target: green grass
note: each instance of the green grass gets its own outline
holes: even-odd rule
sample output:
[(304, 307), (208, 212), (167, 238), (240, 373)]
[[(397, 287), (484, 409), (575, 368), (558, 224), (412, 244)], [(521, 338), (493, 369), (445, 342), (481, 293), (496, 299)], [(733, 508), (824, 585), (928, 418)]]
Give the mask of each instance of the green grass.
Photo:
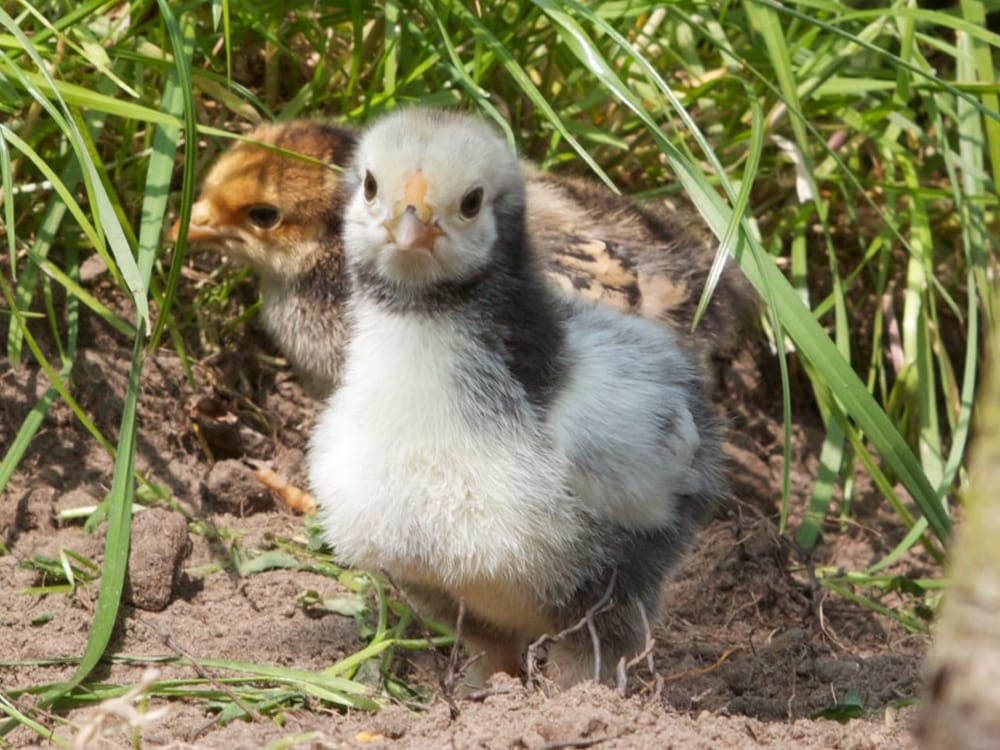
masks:
[[(566, 165), (591, 172), (611, 189), (651, 197), (686, 192), (713, 231), (765, 302), (763, 322), (780, 354), (786, 436), (796, 418), (790, 393), (802, 377), (826, 425), (819, 472), (803, 523), (788, 529), (788, 481), (780, 488), (782, 529), (806, 555), (830, 523), (832, 501), (839, 495), (842, 521), (849, 522), (857, 468), (868, 474), (906, 532), (898, 548), (866, 571), (818, 576), (819, 584), (920, 627), (908, 612), (926, 605), (928, 587), (908, 588), (909, 604), (886, 607), (896, 579), (880, 573), (917, 544), (942, 561), (952, 505), (965, 485), (965, 461), (983, 334), (990, 321), (1000, 165), (1000, 91), (996, 71), (1000, 37), (983, 21), (1000, 3), (966, 0), (947, 10), (928, 10), (906, 0), (859, 8), (831, 0), (651, 3), (644, 0), (589, 3), (513, 0), (480, 17), (474, 5), (420, 1), (331, 5), (293, 1), (192, 3), (21, 0), (0, 9), (0, 165), (7, 260), (0, 268), (0, 325), (9, 366), (41, 367), (51, 385), (21, 425), (0, 461), (0, 490), (8, 483), (54, 402), (64, 400), (89, 434), (115, 458), (104, 512), (109, 520), (99, 597), (87, 648), (69, 682), (38, 689), (48, 703), (66, 699), (104, 654), (121, 598), (135, 489), (163, 494), (135, 476), (136, 407), (145, 355), (166, 340), (189, 365), (189, 350), (218, 335), (192, 301), (178, 294), (184, 252), (162, 253), (160, 240), (168, 207), (187, 217), (200, 168), (199, 145), (249, 121), (320, 113), (359, 123), (399, 105), (418, 102), (474, 108), (500, 123), (521, 152), (547, 168)], [(77, 403), (71, 381), (82, 309), (135, 344), (118, 437), (112, 444)], [(95, 253), (104, 260), (129, 312), (116, 312), (79, 286), (80, 263)], [(0, 706), (21, 723), (35, 722)]]

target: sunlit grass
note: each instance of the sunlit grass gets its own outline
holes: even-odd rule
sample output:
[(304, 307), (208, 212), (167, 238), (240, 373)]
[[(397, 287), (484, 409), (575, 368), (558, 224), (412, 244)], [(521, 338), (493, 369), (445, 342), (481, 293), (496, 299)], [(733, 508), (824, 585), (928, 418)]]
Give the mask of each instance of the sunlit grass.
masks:
[[(41, 367), (50, 384), (0, 460), (0, 490), (8, 483), (55, 400), (64, 400), (90, 435), (116, 458), (105, 512), (109, 521), (98, 604), (86, 652), (70, 682), (38, 689), (50, 702), (70, 693), (104, 654), (116, 618), (127, 556), (134, 476), (135, 416), (144, 355), (166, 335), (190, 374), (187, 348), (223, 339), (197, 303), (177, 301), (184, 242), (166, 256), (160, 242), (168, 209), (187, 217), (203, 161), (199, 147), (248, 122), (323, 113), (359, 123), (398, 105), (419, 102), (475, 108), (501, 124), (522, 153), (544, 166), (588, 171), (615, 190), (647, 196), (689, 194), (719, 240), (720, 256), (738, 264), (765, 301), (763, 319), (782, 369), (786, 433), (795, 420), (789, 360), (803, 372), (827, 432), (809, 507), (800, 525), (787, 530), (788, 480), (781, 492), (782, 528), (807, 555), (835, 501), (849, 519), (857, 469), (869, 475), (904, 529), (899, 547), (867, 571), (818, 578), (820, 584), (878, 610), (885, 580), (877, 575), (918, 544), (941, 561), (953, 502), (961, 491), (983, 329), (990, 321), (1000, 163), (996, 36), (984, 21), (996, 4), (966, 0), (949, 11), (926, 10), (907, 0), (858, 9), (836, 1), (740, 3), (562, 2), (515, 0), (478, 15), (476, 4), (387, 1), (379, 6), (283, 2), (136, 3), (34, 1), (7, 3), (0, 12), (0, 158), (6, 260), (0, 278), (6, 359), (11, 366)], [(83, 309), (135, 345), (118, 440), (112, 445), (77, 403), (71, 382)], [(104, 260), (129, 312), (114, 311), (79, 285), (80, 264), (95, 253)]]

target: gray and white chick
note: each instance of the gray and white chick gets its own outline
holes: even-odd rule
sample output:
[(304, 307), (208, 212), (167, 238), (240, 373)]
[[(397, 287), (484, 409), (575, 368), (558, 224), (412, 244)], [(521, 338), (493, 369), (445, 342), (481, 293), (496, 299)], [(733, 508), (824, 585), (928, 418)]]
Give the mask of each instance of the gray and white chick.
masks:
[(550, 648), (547, 670), (563, 687), (593, 676), (598, 652), (603, 680), (611, 676), (619, 659), (640, 652), (645, 640), (644, 615), (656, 615), (662, 581), (725, 491), (720, 430), (697, 368), (671, 333), (654, 323), (554, 293), (546, 286), (525, 234), (525, 187), (519, 163), (501, 135), (480, 119), (446, 111), (411, 108), (378, 120), (362, 137), (352, 165), (343, 236), (352, 287), (347, 308), (350, 331), (341, 386), (328, 400), (310, 442), (309, 473), (325, 534), (341, 561), (386, 572), (429, 614), (452, 623), (464, 599), (463, 639), (471, 652), (483, 654), (470, 677), (478, 683), (497, 670), (517, 673), (529, 642), (575, 625), (610, 589), (615, 605), (595, 616), (599, 652), (584, 628)]

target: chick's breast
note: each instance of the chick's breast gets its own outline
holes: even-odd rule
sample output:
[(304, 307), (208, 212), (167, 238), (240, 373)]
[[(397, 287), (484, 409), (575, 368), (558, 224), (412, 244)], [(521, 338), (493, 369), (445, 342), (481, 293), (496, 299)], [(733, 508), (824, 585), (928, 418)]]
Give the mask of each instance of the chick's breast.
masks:
[[(492, 587), (520, 588), (537, 603), (568, 589), (583, 571), (569, 563), (587, 543), (589, 512), (566, 491), (564, 459), (525, 404), (521, 412), (484, 420), (479, 394), (453, 386), (475, 361), (481, 369), (488, 361), (461, 329), (442, 327), (425, 319), (384, 317), (370, 309), (349, 344), (347, 371), (343, 385), (332, 397), (315, 430), (310, 449), (310, 481), (319, 502), (324, 528), (339, 557), (349, 564), (381, 568), (405, 580), (445, 586), (456, 593), (486, 591)], [(388, 382), (354, 375), (355, 366), (366, 373), (407, 373)]]

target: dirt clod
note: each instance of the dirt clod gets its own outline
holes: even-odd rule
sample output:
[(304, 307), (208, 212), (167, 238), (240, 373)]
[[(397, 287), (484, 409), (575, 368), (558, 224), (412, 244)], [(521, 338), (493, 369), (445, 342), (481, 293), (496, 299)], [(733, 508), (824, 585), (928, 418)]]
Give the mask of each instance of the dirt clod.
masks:
[(180, 575), (180, 565), (190, 546), (186, 519), (178, 513), (158, 508), (153, 508), (140, 513), (133, 518), (131, 544), (125, 593), (126, 600), (138, 608), (151, 611), (163, 611), (171, 600)]

